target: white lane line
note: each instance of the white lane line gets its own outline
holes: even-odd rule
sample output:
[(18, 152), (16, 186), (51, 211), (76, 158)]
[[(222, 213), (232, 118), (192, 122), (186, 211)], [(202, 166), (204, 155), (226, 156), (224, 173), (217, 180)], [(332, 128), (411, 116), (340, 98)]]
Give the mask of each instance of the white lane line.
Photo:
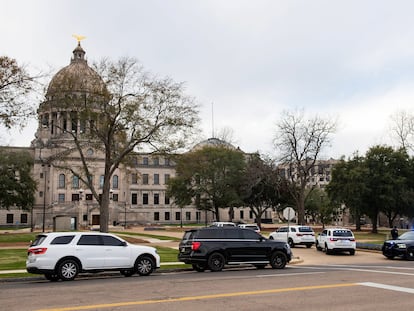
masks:
[(300, 273), (296, 273), (280, 274), (272, 274), (260, 275), (256, 275), (256, 278), (276, 277), (290, 276), (299, 275), (308, 275), (319, 274), (323, 274), (326, 272), (304, 272)]
[(343, 270), (352, 271), (366, 272), (375, 273), (386, 274), (399, 275), (410, 276), (414, 276), (414, 273), (410, 273), (396, 272), (388, 271), (378, 270), (362, 269), (344, 268), (343, 269)]
[(369, 282), (365, 282), (361, 283), (356, 283), (363, 286), (365, 286), (383, 289), (396, 291), (403, 292), (407, 293), (414, 294), (414, 290), (413, 288), (409, 288), (397, 286), (388, 285), (384, 284)]

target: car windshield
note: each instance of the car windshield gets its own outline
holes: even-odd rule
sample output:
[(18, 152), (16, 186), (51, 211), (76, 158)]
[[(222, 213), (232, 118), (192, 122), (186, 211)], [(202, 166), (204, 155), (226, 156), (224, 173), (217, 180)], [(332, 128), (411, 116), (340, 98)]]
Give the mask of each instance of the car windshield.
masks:
[(342, 237), (352, 237), (353, 235), (351, 231), (347, 230), (334, 230), (333, 232), (333, 236)]
[(407, 232), (403, 234), (399, 237), (398, 238), (398, 239), (403, 240), (414, 240), (414, 231), (409, 231), (411, 232)]

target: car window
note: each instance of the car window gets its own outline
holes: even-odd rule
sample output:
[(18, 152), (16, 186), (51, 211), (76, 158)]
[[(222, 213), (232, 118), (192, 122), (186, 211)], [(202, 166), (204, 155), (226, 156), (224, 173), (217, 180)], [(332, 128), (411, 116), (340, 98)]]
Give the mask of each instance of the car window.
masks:
[(197, 237), (199, 239), (214, 239), (223, 238), (223, 235), (222, 230), (217, 228), (218, 229), (201, 230), (198, 232)]
[(287, 232), (287, 227), (283, 227), (279, 229), (278, 232)]
[(311, 232), (309, 233), (313, 232), (312, 228), (310, 227), (303, 226), (305, 227), (301, 227), (297, 228), (299, 229), (299, 232)]
[(102, 245), (101, 238), (99, 235), (82, 235), (79, 240), (77, 244), (80, 245)]
[(399, 237), (399, 239), (414, 240), (414, 233), (412, 230), (411, 232), (407, 232), (403, 234)]
[(46, 238), (48, 236), (44, 235), (38, 235), (35, 240), (31, 243), (31, 246), (36, 246), (41, 245)]
[(192, 240), (195, 233), (195, 231), (186, 231), (183, 236), (182, 240)]
[(259, 240), (261, 236), (255, 232), (251, 230), (241, 230), (243, 239), (254, 240)]
[(50, 244), (62, 245), (67, 244), (68, 244), (73, 240), (74, 236), (75, 235), (67, 235), (63, 236), (59, 236), (53, 239)]
[(291, 227), (291, 231), (290, 229), (291, 232), (296, 232), (296, 228)]
[(104, 235), (103, 237), (102, 235), (103, 240), (103, 244), (109, 246), (124, 246), (125, 244), (124, 242), (112, 236), (108, 236)]
[(333, 230), (333, 236), (340, 237), (352, 237), (353, 235), (351, 231), (347, 230)]
[(244, 230), (223, 230), (224, 236), (225, 238), (232, 239), (239, 239), (243, 238), (241, 232), (246, 231)]

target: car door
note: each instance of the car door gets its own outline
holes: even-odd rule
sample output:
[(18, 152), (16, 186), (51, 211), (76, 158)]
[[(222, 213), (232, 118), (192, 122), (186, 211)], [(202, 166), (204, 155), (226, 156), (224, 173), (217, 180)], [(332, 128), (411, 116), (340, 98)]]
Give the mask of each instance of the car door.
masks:
[(109, 235), (102, 235), (103, 242), (105, 251), (105, 268), (109, 269), (112, 268), (124, 268), (128, 267), (128, 268), (132, 266), (131, 261), (132, 263), (131, 254), (131, 247), (129, 247), (127, 243), (113, 236)]
[[(232, 230), (225, 233), (230, 234), (227, 245), (227, 253), (229, 257), (229, 262), (247, 262), (262, 261), (266, 259), (266, 255), (267, 253), (265, 248), (263, 248), (263, 242), (264, 238), (260, 235), (253, 231), (248, 229), (243, 229), (239, 230)], [(237, 236), (233, 235), (237, 234)]]
[(75, 249), (75, 255), (80, 259), (82, 263), (82, 267), (87, 270), (90, 269), (103, 269), (105, 266), (105, 260), (106, 254), (104, 246), (103, 248), (103, 243), (100, 235), (82, 234), (77, 242)]
[(274, 234), (274, 239), (277, 241), (287, 242), (288, 238), (288, 227), (282, 227), (278, 229), (277, 230), (275, 236)]
[(318, 242), (319, 246), (323, 248), (325, 246), (326, 238), (327, 240), (328, 230), (324, 229), (326, 230), (324, 230), (319, 234), (318, 238)]

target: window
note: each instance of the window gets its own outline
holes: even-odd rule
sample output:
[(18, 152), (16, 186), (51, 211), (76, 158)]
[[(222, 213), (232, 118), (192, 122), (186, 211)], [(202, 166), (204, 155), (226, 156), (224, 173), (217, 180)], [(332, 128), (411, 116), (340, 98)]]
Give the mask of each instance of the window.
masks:
[(44, 194), (43, 191), (40, 191), (39, 193), (39, 197), (41, 197), (42, 198)]
[(186, 212), (186, 220), (189, 221), (191, 220), (191, 212)]
[(143, 193), (143, 198), (142, 196), (143, 200), (143, 205), (148, 205), (148, 193)]
[(80, 195), (78, 194), (72, 194), (72, 201), (79, 201), (80, 199)]
[(198, 211), (196, 213), (196, 221), (199, 222), (201, 221), (201, 213), (202, 212)]
[(59, 174), (58, 187), (62, 189), (63, 188), (65, 188), (65, 174)]
[(164, 183), (167, 184), (169, 182), (170, 178), (170, 174), (165, 174), (164, 177)]
[(170, 212), (165, 212), (165, 218), (166, 222), (168, 220), (170, 220)]
[(176, 212), (175, 215), (175, 220), (180, 220), (181, 218), (181, 212)]
[(170, 198), (166, 196), (165, 197), (165, 203), (164, 201), (165, 205), (169, 205), (170, 203)]
[(96, 235), (82, 235), (79, 240), (77, 244), (80, 245), (102, 245), (101, 241), (100, 236)]
[(157, 157), (156, 156), (153, 160), (153, 164), (154, 166), (158, 166), (159, 164), (159, 158)]
[(137, 203), (137, 193), (132, 193), (131, 196), (131, 204), (136, 205)]
[(99, 184), (99, 188), (102, 189), (104, 184), (104, 175), (100, 175)]
[(142, 177), (143, 183), (144, 185), (148, 185), (149, 183), (149, 175), (147, 174), (143, 174)]
[(154, 174), (154, 183), (155, 185), (159, 185), (159, 174)]
[(92, 201), (93, 199), (93, 195), (91, 194), (87, 194), (86, 193), (85, 198), (87, 201)]
[(131, 183), (133, 184), (137, 184), (137, 179), (138, 181), (137, 174), (136, 173), (132, 173), (131, 176)]
[(6, 217), (6, 222), (9, 224), (14, 222), (14, 215), (12, 214), (7, 214)]
[(77, 189), (79, 188), (79, 177), (77, 176), (73, 176), (72, 179), (72, 188)]
[(149, 161), (148, 162), (148, 157), (143, 157), (143, 165), (148, 165)]
[(114, 189), (118, 189), (119, 186), (118, 183), (119, 180), (118, 175), (114, 175), (113, 177), (112, 184), (112, 188)]
[(122, 241), (114, 237), (110, 236), (102, 236), (103, 240), (103, 244), (105, 245), (114, 246), (125, 246), (125, 243)]
[(58, 202), (65, 202), (65, 194), (61, 193), (59, 193), (58, 196)]
[(244, 211), (242, 210), (240, 210), (240, 219), (244, 219)]
[(65, 236), (60, 236), (53, 239), (50, 243), (52, 245), (57, 245), (55, 244), (61, 245), (68, 244), (73, 240), (74, 236), (75, 235), (69, 235)]
[(27, 223), (28, 221), (28, 214), (21, 214), (20, 218), (20, 222), (23, 223)]
[(154, 212), (154, 221), (159, 221), (160, 217), (159, 219), (159, 212)]
[(114, 202), (118, 202), (118, 197), (119, 199), (118, 194), (114, 194), (112, 195), (112, 199)]
[(158, 205), (159, 203), (159, 194), (158, 193), (154, 193), (154, 198), (153, 196), (154, 201), (154, 205)]
[(165, 162), (165, 166), (170, 166), (170, 159), (169, 158), (165, 158), (164, 160)]

